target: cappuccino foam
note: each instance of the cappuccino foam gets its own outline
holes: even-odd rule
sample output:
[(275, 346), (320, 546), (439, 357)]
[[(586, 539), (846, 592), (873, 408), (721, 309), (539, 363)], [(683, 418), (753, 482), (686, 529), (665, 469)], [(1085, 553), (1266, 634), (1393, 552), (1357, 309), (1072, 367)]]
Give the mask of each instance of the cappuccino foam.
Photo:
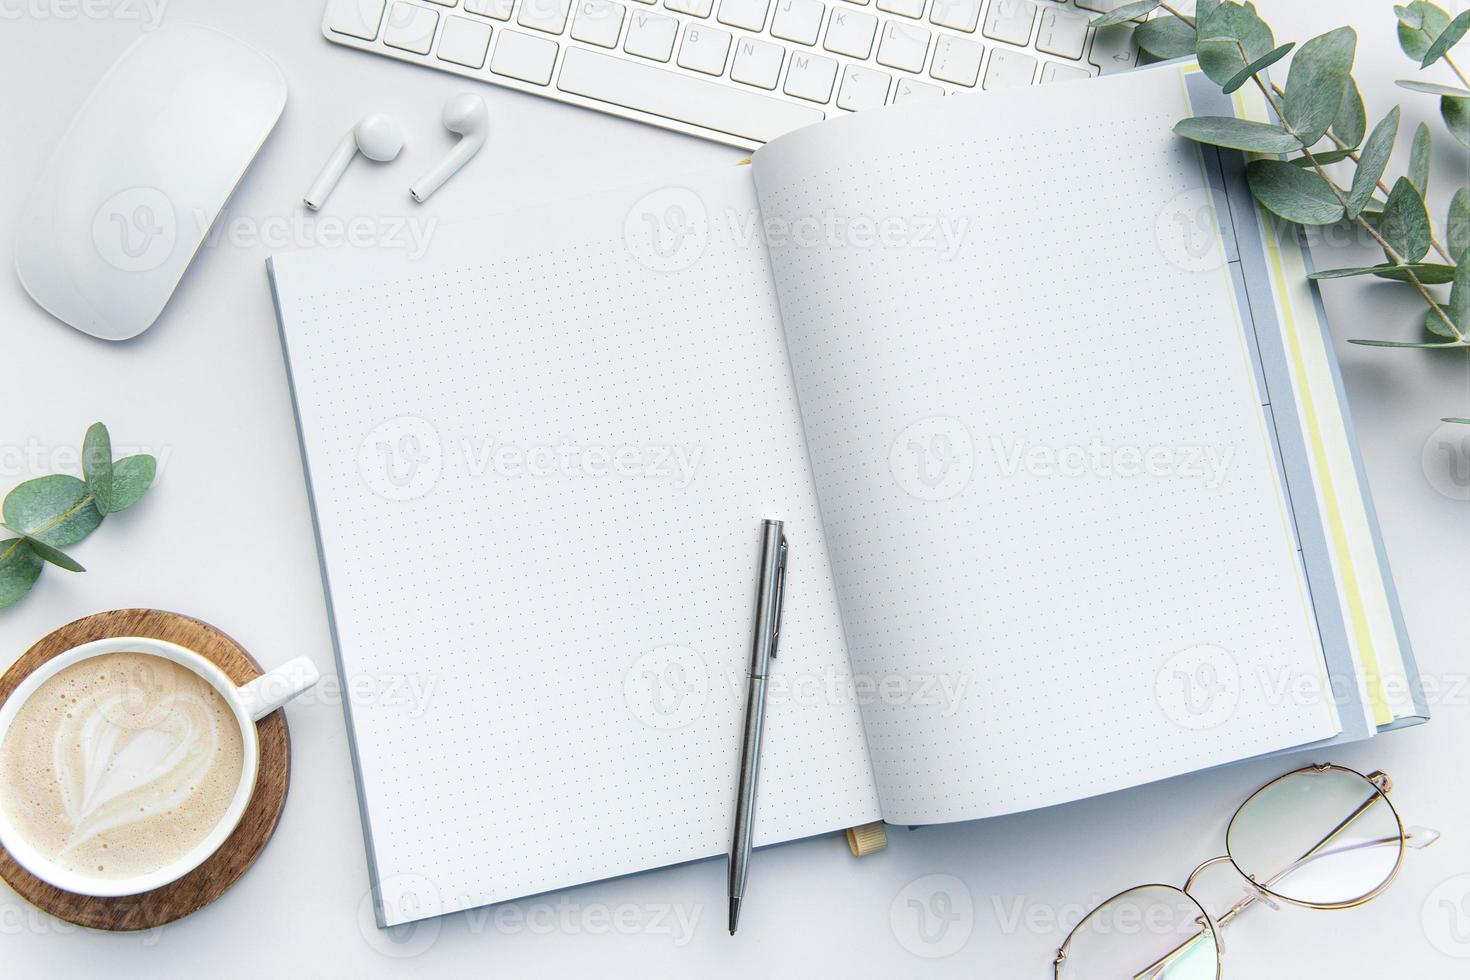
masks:
[(243, 738), (232, 707), (214, 687), (190, 670), (164, 658), (142, 653), (115, 653), (90, 658), (67, 667), (42, 684), (20, 708), (0, 747), (0, 804), (16, 831), (49, 860), (71, 871), (94, 878), (126, 878), (159, 870), (190, 854), (220, 823), (236, 794), (243, 769)]

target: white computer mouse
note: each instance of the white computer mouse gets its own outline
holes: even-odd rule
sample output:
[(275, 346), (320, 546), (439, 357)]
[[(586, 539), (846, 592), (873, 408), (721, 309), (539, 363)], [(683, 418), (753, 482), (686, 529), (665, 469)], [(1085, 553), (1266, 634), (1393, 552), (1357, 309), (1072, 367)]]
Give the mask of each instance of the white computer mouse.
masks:
[(222, 32), (196, 25), (173, 25), (142, 36), (106, 73), (68, 128), (22, 212), (16, 244), (16, 270), (23, 285), (37, 303), (60, 320), (88, 334), (108, 340), (124, 340), (140, 334), (158, 319), (219, 213), (279, 119), (288, 93), (280, 68), (254, 48)]

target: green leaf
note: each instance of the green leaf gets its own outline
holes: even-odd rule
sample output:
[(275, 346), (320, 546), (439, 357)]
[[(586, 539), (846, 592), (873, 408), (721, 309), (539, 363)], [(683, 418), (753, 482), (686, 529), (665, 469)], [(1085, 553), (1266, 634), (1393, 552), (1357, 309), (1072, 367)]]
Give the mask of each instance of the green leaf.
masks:
[(154, 456), (143, 454), (126, 457), (114, 463), (113, 513), (127, 509), (137, 502), (151, 486), (156, 476), (156, 462)]
[(112, 452), (109, 435), (105, 426), (100, 422), (92, 425), (86, 433), (82, 454), (82, 464), (86, 483), (99, 512), (105, 515), (109, 512), (113, 483), (113, 471)]
[(1310, 157), (1304, 156), (1294, 157), (1287, 161), (1293, 165), (1305, 168), (1312, 168), (1314, 159), (1317, 164), (1326, 165), (1339, 162), (1349, 158), (1355, 150), (1349, 149), (1332, 150), (1316, 152)]
[(1092, 25), (1098, 29), (1126, 22), (1149, 14), (1160, 5), (1160, 0), (1136, 0), (1113, 9), (1112, 11), (1092, 21)]
[(1197, 0), (1195, 7), (1195, 16), (1196, 24), (1204, 20), (1219, 6), (1220, 0)]
[(1222, 91), (1226, 94), (1230, 94), (1236, 91), (1248, 82), (1255, 75), (1280, 60), (1295, 47), (1295, 42), (1289, 42), (1274, 49), (1250, 64), (1245, 66), (1222, 86)]
[(70, 475), (52, 475), (25, 482), (12, 490), (3, 503), (4, 522), (13, 531), (55, 547), (65, 547), (81, 541), (101, 523), (103, 516), (94, 505), (84, 482)]
[(1400, 109), (1396, 105), (1374, 128), (1364, 145), (1348, 197), (1347, 217), (1356, 218), (1369, 204), (1388, 163), (1393, 150), (1400, 119)]
[(1430, 228), (1428, 216), (1423, 199), (1414, 184), (1407, 178), (1401, 177), (1394, 186), (1377, 225), (1378, 231), (1393, 249), (1407, 262), (1417, 262), (1424, 257), (1430, 246)]
[(1326, 180), (1314, 172), (1308, 172), (1283, 161), (1275, 160), (1256, 160), (1247, 166), (1247, 179), (1254, 197), (1270, 212), (1291, 222), (1306, 225), (1327, 225), (1342, 219), (1345, 211)]
[(1441, 422), (1464, 424), (1470, 424), (1470, 418), (1448, 417), (1441, 418)]
[(1342, 103), (1349, 82), (1355, 54), (1356, 34), (1351, 27), (1343, 27), (1311, 39), (1304, 44), (1292, 60), (1285, 89), (1283, 111), (1291, 129), (1308, 147), (1321, 138), (1331, 125)]
[(1416, 263), (1405, 266), (1396, 266), (1389, 262), (1381, 265), (1324, 270), (1312, 273), (1307, 277), (1314, 280), (1324, 280), (1357, 277), (1367, 275), (1398, 281), (1407, 282), (1409, 272), (1413, 273), (1420, 282), (1426, 284), (1441, 284), (1453, 281), (1456, 270), (1454, 266), (1434, 263)]
[(1403, 88), (1421, 93), (1455, 98), (1470, 99), (1470, 89), (1459, 88), (1447, 85), (1411, 80), (1397, 80), (1395, 84)]
[(1183, 119), (1175, 125), (1173, 132), (1188, 139), (1211, 145), (1262, 153), (1285, 153), (1303, 149), (1300, 141), (1275, 126), (1232, 117), (1204, 116)]
[(1440, 32), (1423, 56), (1421, 62), (1421, 68), (1426, 68), (1444, 56), (1446, 52), (1461, 40), (1470, 28), (1470, 11), (1463, 11), (1451, 21), (1449, 25)]
[[(1462, 334), (1470, 329), (1470, 266), (1462, 264), (1457, 271), (1447, 305), (1442, 303), (1442, 308)], [(1454, 336), (1443, 321), (1432, 309), (1426, 313), (1426, 325), (1432, 332), (1445, 336)]]
[(1355, 339), (1351, 339), (1350, 343), (1366, 346), (1398, 348), (1435, 349), (1460, 348), (1467, 346), (1456, 341), (1442, 342), (1407, 342)]
[(0, 609), (13, 605), (28, 593), (42, 570), (43, 562), (21, 538), (0, 541)]
[(1343, 145), (1354, 148), (1360, 145), (1366, 132), (1367, 123), (1365, 106), (1356, 82), (1350, 77), (1340, 106), (1331, 126), (1332, 132)]
[(71, 572), (78, 573), (86, 571), (81, 565), (59, 550), (43, 543), (36, 539), (27, 537), (25, 541), (27, 546), (39, 557), (45, 561)]
[(1450, 134), (1464, 146), (1470, 147), (1470, 99), (1443, 97), (1441, 101), (1441, 115)]
[(1428, 52), (1433, 42), (1450, 23), (1450, 16), (1441, 8), (1425, 0), (1415, 0), (1415, 2), (1394, 8), (1399, 20), (1398, 35), (1400, 45), (1405, 54), (1416, 61), (1421, 61)]
[(1221, 2), (1206, 13), (1197, 17), (1197, 51), (1201, 67), (1210, 78), (1222, 86), (1250, 63), (1264, 56), (1275, 47), (1275, 40), (1270, 28), (1257, 14), (1252, 3)]
[(1463, 265), (1470, 256), (1470, 187), (1462, 187), (1453, 195), (1448, 209), (1446, 221), (1446, 243), (1449, 253), (1457, 264)]
[(1196, 49), (1197, 36), (1194, 29), (1173, 16), (1161, 17), (1149, 19), (1135, 29), (1134, 36), (1141, 49), (1153, 56), (1162, 59), (1168, 59), (1193, 55)]
[(1428, 126), (1421, 122), (1416, 129), (1412, 143), (1408, 174), (1410, 180), (1423, 196), (1427, 195), (1428, 186), (1432, 138)]

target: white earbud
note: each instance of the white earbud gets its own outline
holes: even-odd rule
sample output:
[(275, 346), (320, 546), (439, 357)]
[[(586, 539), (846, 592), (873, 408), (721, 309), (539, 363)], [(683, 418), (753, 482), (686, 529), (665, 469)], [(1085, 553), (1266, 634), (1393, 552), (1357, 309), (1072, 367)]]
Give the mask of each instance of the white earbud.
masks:
[(326, 200), (357, 152), (374, 161), (384, 162), (394, 160), (403, 148), (404, 138), (401, 129), (390, 117), (380, 113), (373, 113), (363, 118), (341, 141), (304, 197), (305, 206), (313, 210), (319, 209)]
[(463, 93), (453, 97), (446, 103), (443, 113), (443, 121), (446, 128), (461, 135), (461, 140), (439, 164), (412, 184), (409, 191), (414, 199), (421, 203), (427, 199), (480, 150), (488, 137), (489, 125), (489, 111), (481, 96), (471, 93)]

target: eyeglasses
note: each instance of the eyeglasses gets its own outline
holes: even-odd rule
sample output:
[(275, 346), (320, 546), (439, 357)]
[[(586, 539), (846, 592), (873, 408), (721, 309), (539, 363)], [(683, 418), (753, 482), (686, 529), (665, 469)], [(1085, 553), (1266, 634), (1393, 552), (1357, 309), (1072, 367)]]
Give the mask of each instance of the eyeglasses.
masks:
[[(1407, 831), (1388, 797), (1392, 785), (1387, 775), (1378, 771), (1366, 776), (1344, 767), (1322, 764), (1287, 773), (1254, 792), (1234, 813), (1226, 833), (1226, 854), (1200, 864), (1181, 888), (1159, 884), (1141, 885), (1120, 893), (1094, 909), (1069, 934), (1055, 957), (1055, 980), (1218, 980), (1222, 972), (1220, 928), (1258, 901), (1279, 909), (1278, 901), (1305, 908), (1332, 910), (1355, 908), (1380, 895), (1399, 873), (1407, 847), (1424, 848), (1439, 838), (1438, 832), (1417, 827)], [(1249, 888), (1247, 895), (1215, 919), (1190, 892), (1203, 872), (1228, 863)]]

